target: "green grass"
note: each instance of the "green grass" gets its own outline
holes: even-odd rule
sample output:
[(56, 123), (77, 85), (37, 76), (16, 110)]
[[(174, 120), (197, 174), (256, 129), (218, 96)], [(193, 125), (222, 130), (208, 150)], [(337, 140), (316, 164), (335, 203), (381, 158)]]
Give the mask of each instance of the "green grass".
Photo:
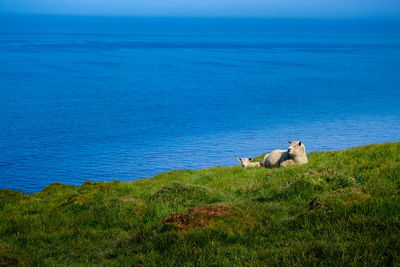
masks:
[[(25, 194), (8, 190), (0, 190), (0, 265), (74, 265), (139, 265), (158, 266), (175, 265), (202, 266), (251, 265), (262, 266), (277, 265), (290, 266), (309, 265), (330, 266), (337, 265), (400, 266), (400, 143), (387, 143), (354, 148), (347, 150), (309, 153), (309, 165), (270, 169), (260, 168), (242, 169), (239, 165), (234, 167), (215, 167), (197, 171), (188, 170), (166, 172), (149, 179), (127, 182), (94, 183), (86, 182), (79, 187), (56, 183), (35, 194)], [(165, 218), (179, 211), (181, 223), (189, 226), (184, 232), (173, 222), (164, 222)], [(212, 207), (221, 207), (228, 213), (218, 215), (211, 213)], [(201, 208), (210, 214), (195, 213)]]

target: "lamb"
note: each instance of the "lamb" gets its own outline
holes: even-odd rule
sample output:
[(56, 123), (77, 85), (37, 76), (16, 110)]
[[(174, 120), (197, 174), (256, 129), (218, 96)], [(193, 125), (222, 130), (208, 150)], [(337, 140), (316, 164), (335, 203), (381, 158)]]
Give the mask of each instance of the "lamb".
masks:
[(253, 167), (261, 167), (264, 165), (260, 162), (249, 162), (253, 159), (251, 158), (239, 158), (241, 157), (237, 158), (241, 163), (242, 168)]
[(291, 142), (287, 142), (291, 145), (287, 150), (275, 150), (270, 153), (265, 155), (264, 159), (264, 163), (263, 165), (267, 168), (280, 167), (284, 167), (291, 166), (296, 164), (300, 165), (308, 163), (308, 161), (304, 144), (300, 141), (295, 141)]

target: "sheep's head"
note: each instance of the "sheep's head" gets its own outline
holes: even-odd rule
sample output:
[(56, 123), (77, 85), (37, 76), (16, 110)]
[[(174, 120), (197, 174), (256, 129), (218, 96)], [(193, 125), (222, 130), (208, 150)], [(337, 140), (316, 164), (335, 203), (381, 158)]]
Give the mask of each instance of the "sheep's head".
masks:
[(251, 162), (252, 158), (242, 158), (238, 157), (237, 160), (241, 162), (242, 167), (244, 167), (249, 163)]
[(288, 153), (292, 156), (301, 156), (305, 154), (306, 153), (304, 144), (300, 141), (294, 141), (290, 142), (289, 140), (290, 147), (288, 149)]

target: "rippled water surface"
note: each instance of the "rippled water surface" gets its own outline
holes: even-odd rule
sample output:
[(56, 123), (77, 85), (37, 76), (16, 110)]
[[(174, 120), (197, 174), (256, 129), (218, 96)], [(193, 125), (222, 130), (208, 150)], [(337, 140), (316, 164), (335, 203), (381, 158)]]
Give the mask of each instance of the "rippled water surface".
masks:
[(341, 149), (366, 144), (400, 140), (400, 41), (398, 27), (377, 27), (371, 22), (350, 27), (343, 23), (338, 26), (333, 22), (301, 24), (270, 21), (161, 20), (137, 19), (130, 21), (83, 21), (68, 26), (68, 18), (53, 24), (49, 18), (32, 24), (3, 19), (0, 40), (0, 188), (20, 189), (25, 192), (34, 192), (53, 182), (79, 185), (86, 180), (96, 181), (131, 180), (149, 177), (161, 172), (174, 169), (198, 169), (217, 165), (230, 166), (237, 164), (235, 157), (255, 156), (276, 148), (286, 148), (288, 140), (302, 140), (309, 151)]

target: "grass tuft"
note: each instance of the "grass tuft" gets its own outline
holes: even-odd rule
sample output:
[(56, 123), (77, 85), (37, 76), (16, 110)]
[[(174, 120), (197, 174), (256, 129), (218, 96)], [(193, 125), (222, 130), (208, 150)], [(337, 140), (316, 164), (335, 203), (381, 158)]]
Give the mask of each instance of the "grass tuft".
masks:
[(204, 204), (208, 204), (218, 202), (222, 199), (217, 194), (213, 192), (208, 188), (204, 186), (185, 184), (174, 182), (164, 186), (150, 197), (150, 200), (155, 201), (159, 200), (166, 204), (188, 206), (192, 206)]

